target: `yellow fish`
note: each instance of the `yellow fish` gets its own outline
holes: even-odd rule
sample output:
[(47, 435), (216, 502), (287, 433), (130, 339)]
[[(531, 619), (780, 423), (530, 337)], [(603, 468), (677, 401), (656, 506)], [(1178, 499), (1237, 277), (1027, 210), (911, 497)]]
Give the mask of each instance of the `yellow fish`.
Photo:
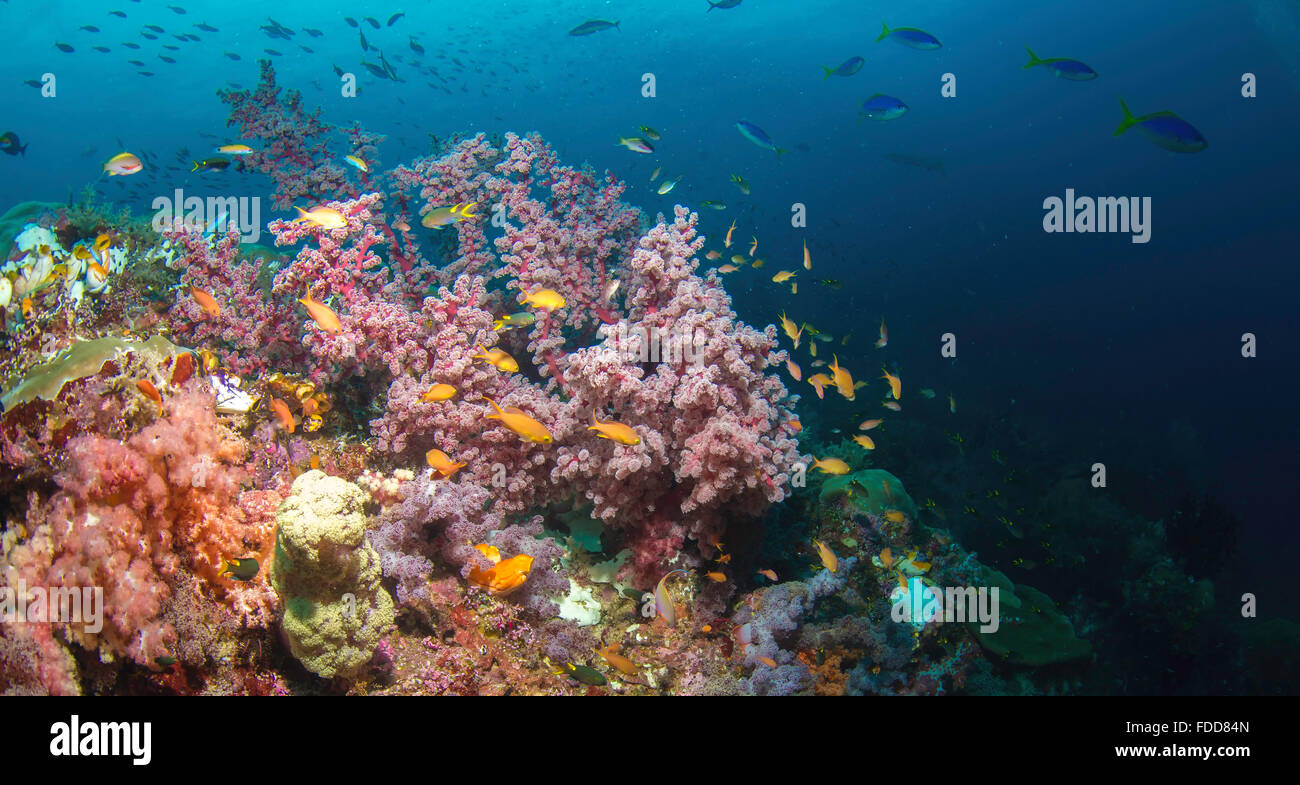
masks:
[(783, 331), (793, 342), (794, 349), (798, 349), (803, 331), (802, 325), (796, 330), (794, 323), (785, 316), (784, 312), (780, 315), (781, 326)]
[(814, 457), (813, 467), (819, 470), (824, 474), (839, 475), (847, 474), (850, 470), (850, 466), (842, 460), (837, 458), (831, 457), (819, 460)]
[(901, 381), (899, 377), (889, 373), (888, 370), (882, 368), (885, 374), (881, 377), (887, 380), (890, 386), (893, 399), (897, 401), (901, 398)]
[(806, 240), (803, 240), (803, 265), (805, 270), (811, 270), (811, 260), (809, 251), (807, 247)]
[(565, 298), (559, 293), (549, 289), (542, 289), (527, 294), (520, 299), (521, 303), (531, 305), (549, 313), (566, 305)]
[(950, 413), (955, 414), (956, 410), (956, 404), (955, 399), (951, 393), (948, 397), (949, 403)]
[(736, 227), (734, 219), (731, 225), (724, 240), (724, 248), (730, 248), (732, 241), (732, 234)]
[(514, 407), (503, 409), (490, 399), (487, 399), (497, 413), (484, 415), (488, 419), (497, 419), (508, 429), (515, 433), (525, 440), (537, 443), (550, 444), (553, 440), (552, 436), (543, 424)]
[(865, 449), (870, 451), (875, 449), (874, 441), (868, 436), (864, 434), (853, 436), (853, 441)]
[(480, 359), (504, 372), (511, 373), (519, 372), (519, 366), (516, 360), (501, 348), (494, 348), (490, 350), (485, 350), (480, 344), (477, 348), (479, 353), (472, 356), (473, 359)]
[(431, 449), (426, 454), (426, 460), (429, 466), (439, 473), (443, 477), (449, 477), (454, 474), (461, 468), (468, 464), (464, 462), (454, 462), (443, 452), (437, 449)]
[(435, 383), (425, 392), (421, 396), (421, 400), (427, 403), (445, 401), (450, 399), (456, 395), (458, 391), (454, 386), (443, 383)]
[(832, 550), (819, 540), (812, 540), (816, 547), (823, 566), (832, 573), (836, 573), (838, 569), (838, 559)]
[(772, 281), (776, 283), (782, 283), (796, 276), (796, 273), (789, 271), (780, 271), (775, 275), (773, 276)]
[(730, 261), (734, 264), (739, 266), (743, 266), (748, 263), (746, 259), (743, 255), (739, 254), (735, 254), (730, 257)]
[(341, 329), (340, 321), (336, 313), (324, 304), (314, 301), (308, 291), (307, 297), (299, 300), (304, 306), (318, 326), (324, 331), (337, 334)]
[(633, 428), (624, 424), (613, 421), (602, 422), (597, 419), (593, 408), (592, 416), (593, 424), (587, 429), (597, 431), (599, 437), (609, 439), (625, 445), (637, 445), (642, 441)]
[(235, 155), (247, 155), (253, 152), (252, 148), (243, 144), (228, 144), (215, 148), (215, 152), (224, 154)]
[(852, 401), (855, 397), (855, 386), (850, 372), (839, 366), (837, 356), (833, 354), (833, 362), (830, 367), (833, 381), (839, 393), (846, 399)]
[(292, 223), (309, 223), (328, 230), (340, 229), (346, 226), (346, 218), (337, 210), (324, 206), (318, 206), (309, 211), (295, 207), (299, 214), (298, 218), (293, 220)]

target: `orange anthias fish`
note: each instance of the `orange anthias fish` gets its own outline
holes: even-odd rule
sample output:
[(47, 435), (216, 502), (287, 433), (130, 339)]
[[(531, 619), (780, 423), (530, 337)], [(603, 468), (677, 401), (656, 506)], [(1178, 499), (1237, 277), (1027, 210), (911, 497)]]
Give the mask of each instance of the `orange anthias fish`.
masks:
[(717, 571), (706, 572), (705, 574), (708, 579), (716, 583), (724, 583), (727, 579), (725, 573)]
[(893, 399), (897, 401), (901, 398), (901, 381), (899, 377), (890, 373), (887, 369), (881, 369), (885, 374), (881, 377), (887, 380), (890, 386)]
[(864, 434), (853, 436), (853, 441), (865, 449), (874, 451), (875, 447), (874, 441), (868, 436)]
[(794, 433), (798, 433), (802, 431), (802, 426), (801, 422), (797, 419), (793, 419), (789, 421), (789, 425), (791, 429)]
[(759, 656), (755, 659), (761, 663), (769, 667), (773, 668), (777, 667), (777, 662), (771, 658), (766, 656)]
[(817, 548), (819, 556), (823, 566), (832, 573), (838, 572), (838, 559), (832, 550), (819, 540), (813, 540), (814, 544)]
[(802, 373), (800, 367), (790, 359), (787, 359), (786, 364), (787, 371), (788, 371), (795, 381), (801, 381), (802, 377)]
[(280, 425), (292, 435), (295, 431), (295, 425), (293, 417), (286, 403), (278, 398), (271, 398), (270, 407)]
[(813, 386), (817, 393), (819, 399), (824, 399), (824, 389), (825, 385), (829, 384), (833, 381), (824, 374), (818, 373), (808, 378), (808, 383)]
[(486, 350), (480, 345), (476, 347), (479, 353), (472, 356), (473, 359), (480, 359), (504, 372), (514, 373), (519, 371), (519, 366), (516, 360), (503, 349), (497, 348)]
[(214, 318), (220, 316), (220, 304), (209, 293), (191, 285), (190, 291), (193, 298), (200, 306), (204, 311)]
[(813, 457), (813, 468), (818, 468), (823, 474), (840, 475), (847, 474), (850, 470), (849, 465), (841, 459), (830, 457), (819, 460)]
[(657, 584), (654, 593), (656, 614), (664, 620), (668, 627), (675, 627), (677, 620), (676, 608), (666, 588), (666, 582), (671, 576), (677, 573), (688, 573), (683, 569), (676, 569), (665, 574)]
[(884, 516), (887, 520), (893, 523), (902, 523), (907, 519), (905, 514), (898, 510), (891, 509), (886, 512)]
[(879, 338), (875, 343), (875, 348), (882, 348), (886, 346), (888, 342), (888, 334), (886, 325), (883, 316), (879, 332)]
[(299, 300), (308, 311), (311, 317), (322, 330), (336, 334), (340, 332), (341, 326), (337, 314), (327, 306), (312, 299), (309, 291), (307, 297)]
[(610, 665), (625, 675), (630, 676), (635, 675), (639, 672), (636, 664), (626, 657), (619, 653), (621, 646), (616, 643), (600, 649), (597, 649), (597, 653)]
[(443, 383), (435, 383), (429, 387), (429, 389), (421, 395), (421, 401), (428, 403), (435, 402), (445, 401), (450, 399), (456, 395), (458, 391), (454, 386)]
[(884, 407), (896, 412), (901, 411), (901, 405), (895, 401), (891, 400), (887, 400), (882, 403)]
[(485, 570), (476, 567), (472, 568), (468, 577), (470, 582), (488, 589), (493, 596), (505, 596), (523, 586), (529, 575), (533, 562), (533, 557), (525, 554), (521, 554), (505, 560), (497, 562), (494, 566)]
[(803, 246), (803, 265), (805, 270), (811, 270), (811, 261), (810, 256), (806, 242), (804, 239)]
[(734, 219), (729, 229), (724, 240), (724, 248), (730, 249), (732, 242), (732, 234), (736, 226)]
[(426, 460), (429, 466), (433, 468), (441, 476), (445, 478), (454, 474), (461, 468), (468, 464), (464, 462), (454, 462), (443, 452), (437, 449), (431, 449), (426, 454)]
[(516, 407), (509, 407), (504, 410), (491, 399), (487, 399), (497, 413), (484, 415), (488, 419), (497, 419), (507, 428), (526, 440), (537, 443), (549, 444), (554, 440), (546, 427), (539, 421), (525, 414)]
[(161, 408), (162, 404), (162, 399), (160, 393), (152, 383), (146, 379), (141, 379), (136, 382), (137, 389)]
[(833, 362), (830, 367), (834, 383), (837, 390), (845, 399), (852, 401), (855, 397), (855, 386), (850, 372), (839, 366), (837, 356), (833, 354)]
[(869, 419), (862, 422), (859, 426), (859, 430), (872, 430), (881, 424), (884, 421), (880, 419)]
[(625, 445), (637, 445), (642, 441), (633, 428), (624, 424), (613, 421), (602, 422), (597, 419), (593, 408), (592, 417), (593, 424), (588, 426), (588, 430), (595, 430), (600, 438), (609, 439)]
[(774, 582), (778, 582), (778, 577), (774, 570), (768, 569), (757, 570), (757, 574), (763, 575), (765, 577)]

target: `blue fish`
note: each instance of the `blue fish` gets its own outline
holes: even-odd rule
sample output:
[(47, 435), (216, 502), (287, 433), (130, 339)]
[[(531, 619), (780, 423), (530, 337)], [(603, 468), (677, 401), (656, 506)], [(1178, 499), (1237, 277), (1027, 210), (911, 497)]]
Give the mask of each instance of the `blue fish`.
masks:
[(1067, 58), (1057, 58), (1039, 59), (1031, 49), (1025, 47), (1031, 60), (1022, 68), (1027, 69), (1035, 66), (1044, 65), (1057, 77), (1074, 81), (1085, 81), (1097, 78), (1098, 74), (1087, 65), (1079, 61)]
[(777, 154), (778, 160), (782, 154), (790, 152), (788, 150), (777, 147), (768, 135), (759, 127), (742, 119), (735, 124), (737, 128), (743, 136), (761, 148), (773, 151)]
[(707, 0), (709, 7), (706, 12), (710, 12), (715, 8), (722, 8), (724, 9), (733, 8), (741, 4), (742, 0), (719, 0), (719, 2), (713, 2), (713, 0)]
[(568, 32), (570, 36), (583, 36), (592, 34), (606, 29), (615, 28), (621, 31), (619, 23), (593, 19), (585, 22), (577, 26)]
[(829, 78), (832, 75), (847, 77), (857, 73), (861, 69), (865, 62), (863, 58), (858, 55), (847, 60), (843, 63), (835, 68), (823, 67), (825, 72), (824, 80)]
[(908, 111), (908, 105), (896, 98), (878, 93), (864, 100), (862, 106), (862, 110), (859, 120), (863, 117), (875, 120), (891, 120), (899, 118)]
[(889, 37), (910, 48), (919, 49), (937, 49), (941, 47), (941, 43), (932, 35), (922, 30), (914, 28), (896, 28), (892, 30), (882, 21), (883, 33), (875, 40), (878, 42)]
[(1120, 103), (1125, 117), (1113, 136), (1119, 136), (1131, 127), (1136, 126), (1141, 133), (1157, 145), (1172, 152), (1191, 153), (1202, 151), (1208, 147), (1208, 142), (1193, 126), (1172, 112), (1162, 111), (1140, 117), (1134, 117), (1121, 97)]

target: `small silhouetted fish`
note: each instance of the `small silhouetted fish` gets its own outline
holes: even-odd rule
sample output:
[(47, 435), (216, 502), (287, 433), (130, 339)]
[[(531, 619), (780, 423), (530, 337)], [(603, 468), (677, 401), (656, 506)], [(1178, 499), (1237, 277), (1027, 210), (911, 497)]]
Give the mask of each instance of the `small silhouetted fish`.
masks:
[(344, 75), (344, 71), (339, 67), (335, 64), (333, 64), (333, 68), (337, 76), (341, 77)]
[(108, 12), (112, 15), (116, 16), (120, 18), (124, 18), (128, 15), (126, 13), (120, 10), (115, 10)]
[(212, 33), (219, 32), (218, 28), (216, 28), (204, 22), (196, 24), (195, 27), (205, 32), (210, 32)]
[(150, 25), (145, 25), (145, 27), (157, 33), (161, 33), (165, 31), (163, 27), (157, 25), (149, 24)]
[(360, 44), (364, 52), (368, 51), (370, 48), (363, 31), (359, 31), (360, 40)]
[(387, 22), (387, 26), (391, 27), (401, 18), (405, 15), (403, 12), (398, 12), (390, 17)]
[(314, 38), (321, 37), (324, 33), (318, 29), (307, 28), (303, 28), (303, 31), (309, 34), (309, 36)]
[(175, 64), (177, 61), (174, 59), (164, 55), (158, 55), (159, 59), (170, 64)]
[(345, 17), (345, 22), (354, 28), (358, 27), (358, 23), (353, 18), (349, 17)]
[(91, 25), (83, 25), (78, 29), (94, 33), (100, 32), (99, 28), (95, 26)]
[(188, 12), (182, 7), (168, 5), (170, 6), (166, 6), (175, 13), (182, 15), (186, 14)]
[(362, 60), (361, 64), (366, 67), (369, 72), (381, 79), (388, 79), (389, 77), (386, 71), (382, 67)]
[(300, 49), (307, 53), (314, 53), (314, 50), (313, 50), (306, 46), (300, 44)]
[(417, 43), (413, 36), (411, 37), (409, 42), (410, 48), (418, 54), (424, 54), (425, 52), (424, 48)]
[(223, 54), (227, 57), (232, 60), (240, 60), (242, 59), (240, 55), (226, 51), (223, 51)]
[(38, 80), (30, 79), (24, 81), (24, 84), (35, 88), (39, 88), (43, 87), (43, 83)]
[(142, 67), (145, 65), (143, 62), (136, 60), (129, 60), (128, 63), (134, 66), (138, 67)]
[(568, 34), (571, 36), (583, 36), (588, 35), (611, 28), (617, 28), (621, 30), (618, 22), (611, 22), (604, 20), (593, 19), (583, 23), (570, 30)]
[(93, 46), (92, 49), (99, 52), (106, 53), (111, 52), (110, 48), (103, 46)]
[(162, 48), (172, 51), (179, 51), (179, 47), (174, 45), (164, 44)]
[(141, 32), (141, 36), (149, 40), (157, 40), (158, 37), (156, 35), (146, 32)]
[(265, 53), (275, 56), (282, 56), (282, 53), (276, 50), (271, 49), (267, 48), (263, 48)]
[(65, 53), (71, 53), (75, 51), (75, 50), (72, 46), (65, 43), (57, 42), (53, 45)]
[(149, 77), (155, 76), (153, 72), (145, 71), (138, 71), (137, 73), (144, 76)]
[(375, 29), (379, 29), (381, 26), (379, 22), (371, 17), (365, 17), (364, 21), (365, 21), (372, 25)]
[(140, 45), (133, 42), (125, 42), (121, 44), (128, 48), (137, 50), (141, 48)]

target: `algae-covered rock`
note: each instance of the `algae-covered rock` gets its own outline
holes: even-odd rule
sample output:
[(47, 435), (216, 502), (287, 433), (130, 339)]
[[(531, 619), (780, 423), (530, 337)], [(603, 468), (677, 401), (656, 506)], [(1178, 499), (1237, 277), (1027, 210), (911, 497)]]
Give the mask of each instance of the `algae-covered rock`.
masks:
[(1089, 642), (1075, 635), (1071, 621), (1059, 609), (1051, 598), (1033, 587), (1013, 584), (1003, 573), (986, 567), (983, 575), (987, 586), (999, 588), (999, 624), (996, 632), (981, 632), (979, 622), (968, 622), (967, 626), (984, 649), (1010, 664), (1035, 667), (1078, 660), (1089, 656), (1092, 650)]
[(917, 511), (914, 503), (906, 491), (901, 480), (887, 471), (879, 469), (867, 469), (848, 474), (829, 477), (823, 484), (819, 500), (824, 504), (847, 498), (859, 511), (875, 515), (882, 515), (890, 509), (902, 511), (912, 520), (916, 519)]
[(7, 411), (21, 404), (37, 399), (50, 401), (55, 399), (66, 383), (97, 374), (107, 362), (120, 353), (142, 352), (159, 361), (186, 351), (160, 336), (154, 336), (144, 341), (136, 341), (109, 336), (87, 341), (78, 341), (46, 363), (32, 367), (14, 387), (0, 396), (0, 410)]
[(283, 626), (292, 652), (309, 670), (325, 678), (352, 675), (371, 658), (378, 643), (394, 622), (394, 602), (381, 584), (382, 574), (378, 555), (365, 539), (367, 520), (364, 507), (370, 497), (354, 483), (313, 470), (300, 475), (277, 513), (277, 542), (269, 578), (284, 604)]
[(36, 220), (44, 213), (55, 212), (61, 208), (61, 204), (32, 201), (28, 201), (17, 204), (0, 217), (0, 259), (7, 257), (11, 250), (15, 239), (22, 230), (25, 224)]

